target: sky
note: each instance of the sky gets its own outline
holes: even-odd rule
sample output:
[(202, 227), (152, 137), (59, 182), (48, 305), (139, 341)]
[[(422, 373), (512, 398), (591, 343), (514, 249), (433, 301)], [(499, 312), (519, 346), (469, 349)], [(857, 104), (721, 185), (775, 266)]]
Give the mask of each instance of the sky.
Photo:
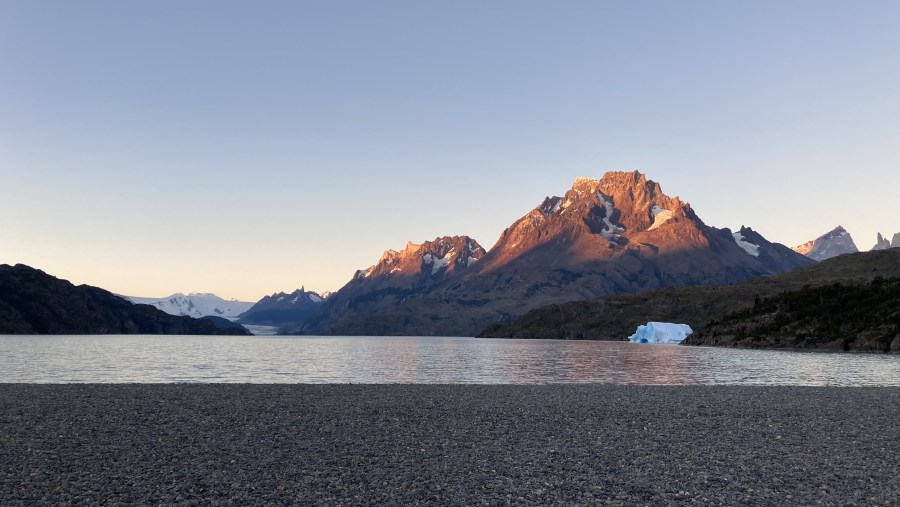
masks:
[(717, 227), (751, 226), (770, 240), (795, 246), (843, 224), (863, 251), (871, 248), (877, 231), (890, 236), (900, 228), (900, 1), (457, 1), (58, 1), (4, 0), (0, 2), (0, 263), (24, 263), (78, 284), (86, 283), (131, 296), (160, 297), (177, 292), (209, 292), (250, 302), (277, 291), (339, 289), (357, 270), (373, 265), (384, 251), (446, 235), (469, 235), (489, 249), (506, 227), (551, 195), (562, 195), (579, 175), (598, 178), (610, 170), (639, 170), (688, 202), (706, 223)]

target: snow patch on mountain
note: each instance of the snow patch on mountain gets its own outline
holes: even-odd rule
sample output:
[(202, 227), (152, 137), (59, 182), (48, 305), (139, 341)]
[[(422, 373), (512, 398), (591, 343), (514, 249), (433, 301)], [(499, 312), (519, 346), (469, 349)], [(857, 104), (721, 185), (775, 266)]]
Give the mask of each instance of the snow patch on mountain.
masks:
[(431, 274), (433, 275), (442, 269), (447, 268), (449, 265), (450, 259), (455, 250), (451, 249), (444, 257), (438, 258), (429, 253), (423, 254), (423, 264), (431, 265)]
[(755, 257), (759, 257), (759, 245), (754, 244), (749, 242), (745, 240), (743, 235), (739, 232), (734, 232), (732, 235), (737, 245), (750, 255)]
[(549, 214), (557, 214), (561, 211), (562, 205), (562, 198), (558, 197), (553, 197), (551, 198), (547, 198), (544, 203), (542, 209), (543, 212)]
[[(619, 234), (625, 231), (624, 227), (615, 224), (611, 221), (611, 217), (614, 211), (614, 208), (611, 202), (601, 192), (597, 191), (597, 195), (605, 210), (605, 215), (602, 219), (604, 226), (604, 230), (599, 234), (609, 240), (613, 239), (619, 236)], [(593, 183), (595, 180), (590, 179)], [(579, 182), (577, 179), (576, 184)], [(586, 177), (584, 180), (588, 180)]]
[(674, 216), (673, 212), (667, 209), (662, 208), (654, 205), (652, 211), (654, 218), (653, 224), (646, 230), (650, 231), (656, 229), (669, 220)]
[(432, 267), (432, 274), (434, 274), (440, 270), (445, 268), (449, 265), (450, 255), (448, 254), (447, 256), (437, 259), (434, 263)]
[(191, 293), (186, 295), (182, 293), (177, 293), (165, 298), (152, 298), (124, 296), (128, 300), (136, 304), (149, 304), (170, 315), (183, 316), (190, 316), (196, 318), (207, 316), (217, 316), (229, 319), (234, 319), (253, 306), (254, 302), (245, 302), (234, 300), (226, 300), (210, 293)]

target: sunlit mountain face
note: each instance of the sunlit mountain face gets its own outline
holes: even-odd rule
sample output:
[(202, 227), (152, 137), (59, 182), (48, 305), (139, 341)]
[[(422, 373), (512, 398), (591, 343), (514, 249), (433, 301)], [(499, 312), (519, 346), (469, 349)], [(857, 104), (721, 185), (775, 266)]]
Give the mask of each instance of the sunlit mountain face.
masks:
[(361, 270), (308, 321), (286, 331), (299, 333), (350, 334), (473, 335), (489, 324), (506, 321), (529, 310), (552, 303), (591, 299), (617, 293), (636, 293), (663, 287), (687, 285), (713, 285), (739, 282), (755, 276), (785, 272), (815, 262), (781, 245), (772, 243), (748, 226), (734, 232), (706, 225), (686, 201), (664, 194), (660, 185), (638, 172), (608, 172), (601, 179), (578, 178), (563, 196), (548, 197), (506, 229), (488, 253), (466, 236), (440, 238), (420, 244), (411, 243), (402, 251), (389, 250), (371, 267)]
[(824, 234), (813, 240), (793, 248), (794, 251), (817, 261), (825, 260), (840, 255), (858, 252), (858, 249), (849, 233), (840, 225), (834, 229)]

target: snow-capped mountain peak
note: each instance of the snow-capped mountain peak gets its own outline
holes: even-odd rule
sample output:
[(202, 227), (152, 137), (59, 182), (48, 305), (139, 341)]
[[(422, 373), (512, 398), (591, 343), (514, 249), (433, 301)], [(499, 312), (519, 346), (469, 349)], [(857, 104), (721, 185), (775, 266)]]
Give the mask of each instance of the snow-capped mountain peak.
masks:
[(207, 316), (216, 316), (231, 319), (237, 318), (243, 312), (252, 307), (254, 303), (234, 300), (226, 300), (211, 293), (190, 293), (186, 295), (182, 293), (176, 293), (164, 298), (152, 298), (123, 296), (134, 304), (147, 304), (155, 307), (168, 314), (180, 316), (190, 316), (196, 318)]
[(385, 251), (377, 263), (364, 270), (358, 270), (354, 276), (353, 280), (364, 279), (372, 277), (380, 277), (384, 275), (403, 275), (409, 277), (424, 274), (428, 276), (437, 276), (442, 273), (447, 273), (467, 267), (484, 256), (485, 250), (473, 239), (467, 236), (437, 237), (432, 241), (426, 241), (420, 244), (409, 241), (403, 251), (389, 250)]
[(699, 238), (693, 229), (703, 226), (688, 204), (677, 197), (666, 196), (658, 183), (647, 179), (643, 173), (634, 172), (608, 172), (599, 179), (578, 177), (564, 195), (545, 198), (542, 203), (515, 222), (503, 232), (480, 270), (490, 270), (538, 249), (565, 249), (572, 254), (571, 258), (596, 260), (601, 257), (610, 258), (627, 249), (628, 245), (653, 244), (664, 252), (674, 237)]

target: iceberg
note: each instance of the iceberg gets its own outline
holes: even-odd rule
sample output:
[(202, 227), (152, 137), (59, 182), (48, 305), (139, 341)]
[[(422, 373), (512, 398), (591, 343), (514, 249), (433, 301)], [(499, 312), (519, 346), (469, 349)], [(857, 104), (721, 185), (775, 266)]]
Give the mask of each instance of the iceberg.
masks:
[(645, 325), (639, 325), (635, 333), (629, 337), (629, 341), (635, 343), (668, 344), (679, 344), (689, 335), (693, 332), (690, 326), (686, 324), (669, 323), (659, 322), (649, 322)]

